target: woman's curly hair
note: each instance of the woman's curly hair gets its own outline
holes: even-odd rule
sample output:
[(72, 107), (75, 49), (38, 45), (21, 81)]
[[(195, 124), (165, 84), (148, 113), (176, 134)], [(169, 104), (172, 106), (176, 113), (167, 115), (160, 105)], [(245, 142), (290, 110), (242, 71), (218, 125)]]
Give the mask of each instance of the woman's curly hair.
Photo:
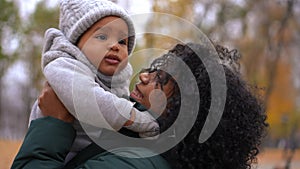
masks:
[[(161, 132), (165, 131), (171, 126), (178, 116), (179, 110), (194, 111), (189, 109), (191, 105), (182, 103), (181, 99), (183, 95), (189, 95), (194, 94), (200, 96), (200, 103), (196, 121), (187, 135), (173, 148), (162, 155), (169, 163), (173, 169), (250, 169), (252, 164), (256, 162), (256, 157), (259, 152), (259, 146), (268, 126), (266, 122), (266, 114), (262, 103), (252, 89), (242, 78), (240, 74), (237, 70), (239, 66), (236, 59), (240, 56), (237, 51), (231, 51), (221, 46), (215, 45), (215, 48), (220, 58), (218, 64), (220, 64), (224, 70), (227, 89), (225, 107), (220, 121), (216, 129), (209, 139), (203, 143), (198, 142), (200, 133), (208, 115), (211, 103), (211, 87), (210, 78), (207, 70), (208, 64), (203, 64), (202, 60), (206, 59), (210, 60), (211, 51), (205, 46), (199, 44), (189, 43), (184, 45), (178, 44), (166, 54), (156, 59), (151, 65), (152, 69), (159, 70), (163, 68), (172, 71), (171, 66), (178, 76), (168, 79), (173, 79), (175, 85), (173, 94), (168, 100), (168, 104), (165, 113), (167, 118), (161, 116), (158, 120), (161, 128)], [(190, 69), (197, 83), (199, 93), (194, 93), (189, 84), (189, 79), (180, 73), (180, 69), (171, 61), (175, 58), (180, 58)], [(182, 80), (186, 81), (186, 85), (180, 86), (175, 81)], [(175, 128), (179, 129), (185, 126), (178, 126)], [(199, 54), (204, 55), (199, 58)], [(189, 113), (187, 112), (179, 112), (182, 113)]]

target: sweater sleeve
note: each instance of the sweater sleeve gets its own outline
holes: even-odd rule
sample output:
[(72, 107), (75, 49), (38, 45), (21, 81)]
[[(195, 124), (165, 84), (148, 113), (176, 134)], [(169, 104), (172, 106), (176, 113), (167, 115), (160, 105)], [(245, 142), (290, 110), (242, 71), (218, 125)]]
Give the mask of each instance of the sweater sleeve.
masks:
[(50, 62), (44, 69), (44, 75), (56, 93), (59, 98), (71, 114), (82, 123), (102, 128), (113, 130), (119, 130), (130, 117), (130, 113), (133, 106), (133, 103), (125, 99), (117, 97), (117, 96), (103, 89), (99, 84), (95, 82), (95, 75), (86, 65), (75, 59), (61, 57)]
[(71, 124), (67, 123), (51, 117), (43, 117), (45, 118), (40, 118), (31, 122), (29, 129), (25, 137), (22, 145), (18, 153), (13, 162), (11, 169), (31, 169), (35, 168), (38, 169), (49, 168), (53, 169), (62, 168), (66, 156), (72, 144), (75, 137), (76, 133)]

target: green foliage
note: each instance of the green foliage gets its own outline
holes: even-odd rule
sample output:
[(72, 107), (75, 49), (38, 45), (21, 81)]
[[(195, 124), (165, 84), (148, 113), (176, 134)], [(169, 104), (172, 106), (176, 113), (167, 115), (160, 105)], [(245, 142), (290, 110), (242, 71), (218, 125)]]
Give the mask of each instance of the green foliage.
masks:
[[(20, 25), (20, 19), (18, 15), (18, 11), (14, 3), (12, 2), (8, 2), (5, 0), (0, 0), (0, 12), (1, 10), (0, 17), (0, 66), (0, 101), (3, 97), (2, 96), (2, 78), (3, 78), (6, 71), (12, 63), (16, 60), (17, 56), (14, 52), (12, 55), (10, 55), (3, 53), (3, 46), (7, 44), (3, 43), (4, 34), (5, 28), (7, 32), (8, 28), (10, 32), (14, 34), (19, 31), (18, 30)], [(0, 117), (2, 113), (2, 106), (0, 102)], [(6, 36), (13, 36), (15, 35), (4, 35)], [(6, 37), (4, 38), (8, 38), (10, 37)]]
[[(0, 12), (1, 10), (0, 17), (0, 42), (2, 42), (4, 27), (9, 28), (10, 28), (11, 32), (15, 33), (18, 32), (18, 29), (20, 25), (20, 19), (19, 17), (17, 8), (13, 2), (8, 2), (5, 0), (0, 0)], [(9, 59), (14, 59), (10, 57), (4, 54), (3, 55), (2, 45), (1, 43), (0, 48), (0, 61), (6, 60), (6, 62), (9, 62)], [(2, 73), (4, 70), (4, 66), (3, 66), (0, 68)], [(3, 75), (1, 74), (0, 74), (1, 76)]]
[(5, 1), (7, 0), (0, 0), (0, 9), (1, 13), (0, 18), (0, 27), (2, 28), (4, 25), (14, 27), (12, 28), (16, 28), (18, 24), (20, 21), (20, 19), (18, 15), (18, 11), (14, 3), (10, 1), (10, 2)]
[(50, 9), (47, 7), (46, 6), (45, 1), (42, 1), (37, 4), (36, 10), (31, 17), (31, 23), (27, 30), (29, 30), (37, 32), (39, 34), (43, 34), (45, 30), (51, 27), (57, 28), (58, 27), (59, 17), (59, 9), (57, 8)]

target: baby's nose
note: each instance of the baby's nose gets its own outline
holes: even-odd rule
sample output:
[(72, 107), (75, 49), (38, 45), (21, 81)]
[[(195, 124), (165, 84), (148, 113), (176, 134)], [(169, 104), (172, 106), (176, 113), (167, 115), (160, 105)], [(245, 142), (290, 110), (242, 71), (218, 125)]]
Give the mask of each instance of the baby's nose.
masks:
[(117, 41), (112, 41), (111, 43), (110, 41), (109, 48), (109, 49), (117, 51), (118, 49), (119, 51), (119, 45)]

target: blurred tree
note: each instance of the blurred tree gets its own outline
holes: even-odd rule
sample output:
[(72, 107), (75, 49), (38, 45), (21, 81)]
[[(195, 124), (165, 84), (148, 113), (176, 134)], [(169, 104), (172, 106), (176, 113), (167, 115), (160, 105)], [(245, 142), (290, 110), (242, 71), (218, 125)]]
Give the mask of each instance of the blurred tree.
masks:
[(28, 73), (29, 81), (28, 86), (25, 86), (24, 89), (26, 91), (23, 96), (27, 106), (25, 112), (26, 110), (26, 119), (28, 119), (31, 108), (32, 103), (37, 97), (39, 92), (42, 87), (44, 80), (43, 74), (41, 68), (41, 62), (42, 48), (44, 33), (48, 28), (52, 27), (56, 28), (58, 27), (59, 13), (59, 7), (50, 8), (46, 6), (46, 1), (41, 1), (37, 4), (36, 9), (29, 19), (28, 24), (24, 23), (24, 33), (21, 44), (22, 51), (23, 52), (19, 54), (26, 64), (29, 74)]
[[(5, 113), (0, 120), (4, 126), (0, 126), (0, 135), (9, 138), (22, 138), (27, 129), (29, 116), (33, 102), (37, 97), (44, 80), (41, 69), (41, 56), (44, 32), (48, 27), (57, 27), (59, 15), (57, 7), (53, 8), (48, 8), (46, 5), (46, 1), (42, 1), (37, 4), (36, 9), (28, 18), (20, 18), (16, 6), (12, 1), (8, 2), (5, 0), (0, 0), (1, 4), (0, 8), (1, 12), (0, 19), (0, 37), (2, 44), (0, 47), (0, 68), (1, 78), (3, 78), (6, 70), (11, 67), (13, 62), (16, 61), (20, 62), (26, 67), (23, 69), (13, 71), (20, 71), (24, 70), (27, 72), (16, 72), (16, 74), (21, 73), (26, 73), (26, 81), (19, 84), (13, 83), (18, 96), (13, 96), (8, 93), (8, 96), (4, 96), (6, 100), (0, 101), (5, 104), (0, 110), (5, 110)], [(16, 49), (11, 49), (13, 46), (17, 46)], [(1, 86), (0, 82), (0, 89), (4, 89)], [(0, 97), (3, 96), (0, 92)], [(17, 104), (19, 106), (13, 106)]]
[[(2, 96), (3, 84), (2, 80), (8, 67), (17, 59), (17, 55), (16, 55), (15, 51), (11, 50), (9, 45), (13, 45), (12, 44), (13, 39), (16, 39), (17, 33), (19, 29), (18, 29), (20, 25), (20, 19), (18, 15), (18, 10), (14, 3), (10, 1), (9, 2), (5, 0), (0, 0), (0, 12), (1, 10), (0, 17), (0, 41), (1, 45), (0, 46), (0, 120), (3, 113), (4, 108), (3, 107)], [(0, 124), (0, 128), (1, 130), (3, 124), (1, 122)]]
[(296, 1), (292, 0), (288, 0), (284, 1), (278, 1), (277, 3), (273, 1), (259, 1), (255, 2), (255, 5), (250, 5), (247, 14), (248, 22), (243, 36), (235, 40), (234, 44), (240, 48), (243, 56), (244, 73), (249, 81), (265, 88), (264, 93), (264, 101), (268, 114), (271, 131), (271, 135), (275, 137), (280, 137), (280, 118), (283, 114), (287, 114), (291, 115), (297, 107), (296, 102), (296, 89), (293, 82), (295, 78), (292, 73), (295, 68), (292, 63), (293, 57), (298, 57), (300, 51), (298, 49), (296, 56), (291, 52), (293, 44), (297, 43), (297, 39), (293, 37), (299, 37), (299, 23), (295, 14), (294, 16), (295, 5)]
[[(193, 13), (193, 0), (152, 0), (153, 5), (152, 10), (158, 13), (170, 14), (175, 16), (179, 19), (183, 18), (189, 21)], [(166, 35), (177, 35), (177, 37), (184, 37), (189, 38), (190, 33), (189, 30), (184, 30), (185, 25), (177, 25), (179, 20), (174, 20), (167, 17), (163, 17), (162, 14), (149, 19), (148, 22), (148, 26), (146, 27), (146, 31), (149, 30), (161, 29)], [(145, 46), (155, 48), (164, 49), (168, 49), (172, 47), (176, 43), (183, 39), (176, 40), (172, 37), (162, 35), (146, 34), (145, 37), (146, 41)]]
[[(300, 95), (295, 86), (296, 80), (299, 80), (299, 75), (293, 72), (300, 67), (292, 62), (299, 59), (300, 48), (295, 48), (295, 44), (299, 43), (300, 31), (300, 16), (299, 7), (300, 2), (296, 0), (267, 0), (263, 1), (259, 0), (250, 0), (252, 1), (242, 0), (237, 1), (231, 0), (216, 0), (212, 1), (206, 0), (152, 0), (153, 4), (153, 11), (172, 14), (192, 22), (206, 34), (215, 42), (231, 48), (238, 48), (242, 55), (242, 72), (245, 77), (250, 83), (263, 88), (263, 100), (267, 109), (268, 118), (271, 128), (271, 135), (277, 138), (281, 136), (280, 127), (280, 117), (284, 114), (290, 115), (300, 108), (296, 103), (296, 99)], [(145, 37), (147, 46), (162, 48), (167, 49), (173, 41), (163, 39), (155, 40), (154, 36)], [(170, 25), (169, 21), (161, 21), (153, 17), (149, 22), (148, 27), (161, 27), (162, 30), (165, 25)], [(182, 25), (180, 33), (188, 35), (189, 32), (185, 32), (184, 25)], [(298, 56), (298, 59), (293, 58)]]
[(13, 39), (13, 38), (18, 31), (18, 29), (20, 25), (20, 19), (18, 15), (18, 10), (14, 3), (12, 2), (8, 2), (5, 0), (0, 0), (0, 5), (1, 3), (0, 9), (1, 13), (0, 18), (0, 38), (1, 42), (0, 49), (0, 77), (3, 77), (3, 73), (4, 73), (8, 66), (8, 63), (10, 63), (15, 59), (16, 55), (14, 55), (13, 51), (3, 51), (4, 47), (8, 50), (8, 46), (9, 45), (4, 42), (9, 42), (9, 40)]
[[(203, 3), (203, 7), (209, 8), (204, 11), (208, 11), (216, 9), (217, 13), (214, 24), (208, 24), (204, 22), (199, 22), (199, 27), (206, 31), (209, 37), (218, 42), (239, 49), (242, 55), (242, 72), (250, 83), (264, 88), (263, 93), (263, 101), (265, 103), (271, 130), (270, 135), (277, 138), (282, 137), (280, 118), (283, 114), (291, 115), (297, 107), (296, 102), (297, 93), (293, 81), (297, 77), (293, 77), (293, 71), (297, 68), (292, 63), (293, 57), (299, 57), (300, 50), (292, 54), (293, 45), (297, 43), (299, 35), (299, 20), (300, 14), (295, 13), (297, 1), (293, 0), (274, 1), (270, 0), (262, 1), (258, 0), (246, 1), (230, 1), (218, 0), (220, 1), (207, 2)], [(206, 15), (202, 15), (202, 20), (208, 17), (209, 11)]]

